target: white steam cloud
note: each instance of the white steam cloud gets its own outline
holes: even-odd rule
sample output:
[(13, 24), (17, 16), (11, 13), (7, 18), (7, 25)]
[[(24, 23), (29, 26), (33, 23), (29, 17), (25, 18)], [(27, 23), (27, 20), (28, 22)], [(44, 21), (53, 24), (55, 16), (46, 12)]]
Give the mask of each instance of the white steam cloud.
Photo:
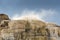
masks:
[(38, 11), (30, 10), (25, 10), (21, 12), (23, 13), (19, 14), (15, 14), (12, 18), (12, 20), (22, 20), (20, 19), (24, 20), (28, 19), (31, 20), (32, 19), (37, 20), (35, 19), (40, 20), (42, 20), (51, 16), (54, 14), (55, 14), (55, 10), (50, 10), (52, 9), (47, 10), (43, 9)]

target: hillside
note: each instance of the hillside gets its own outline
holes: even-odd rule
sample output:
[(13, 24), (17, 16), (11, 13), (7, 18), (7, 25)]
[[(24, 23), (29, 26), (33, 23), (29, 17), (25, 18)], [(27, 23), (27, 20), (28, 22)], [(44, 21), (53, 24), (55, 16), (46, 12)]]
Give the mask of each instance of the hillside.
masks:
[[(10, 20), (8, 16), (7, 15), (8, 19), (7, 20), (5, 16), (5, 20), (4, 17), (2, 15), (0, 18), (1, 19), (0, 26), (0, 40), (60, 40), (60, 26), (56, 24), (52, 23), (47, 22), (49, 23), (39, 20), (35, 19), (37, 20), (34, 19), (30, 20)], [(1, 18), (2, 16), (3, 18)], [(1, 15), (1, 14), (0, 13), (0, 15)]]

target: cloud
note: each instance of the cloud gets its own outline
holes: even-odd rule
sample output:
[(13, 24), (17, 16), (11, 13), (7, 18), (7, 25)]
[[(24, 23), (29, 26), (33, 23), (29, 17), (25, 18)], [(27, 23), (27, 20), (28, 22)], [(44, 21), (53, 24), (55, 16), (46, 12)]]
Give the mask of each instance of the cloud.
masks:
[(56, 11), (51, 9), (47, 10), (43, 9), (39, 12), (40, 14), (40, 18), (43, 19), (48, 18), (52, 16), (56, 13)]
[(27, 19), (31, 20), (32, 19), (37, 20), (35, 19), (40, 20), (45, 20), (47, 18), (51, 17), (56, 13), (55, 10), (50, 9), (46, 10), (44, 9), (42, 9), (38, 11), (34, 10), (23, 10), (21, 14), (18, 14), (18, 13), (13, 16), (12, 19), (12, 20), (16, 20)]

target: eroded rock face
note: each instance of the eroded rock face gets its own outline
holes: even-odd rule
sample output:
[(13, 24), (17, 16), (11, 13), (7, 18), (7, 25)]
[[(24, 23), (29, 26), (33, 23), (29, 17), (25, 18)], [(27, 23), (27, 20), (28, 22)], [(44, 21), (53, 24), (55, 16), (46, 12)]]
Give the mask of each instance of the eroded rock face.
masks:
[(9, 20), (2, 20), (0, 24), (0, 40), (60, 40), (59, 37), (60, 39), (60, 26), (57, 25), (53, 23), (47, 23), (43, 22), (40, 20), (29, 20), (31, 21), (27, 20), (11, 20), (7, 19)]
[(24, 29), (27, 22), (24, 20), (12, 20), (14, 21), (10, 21), (8, 24), (11, 30), (12, 29)]
[(4, 14), (0, 14), (0, 21), (5, 20), (10, 20), (8, 16), (9, 15)]
[(10, 19), (8, 16), (9, 15), (4, 14), (0, 14), (0, 29), (5, 28), (6, 28), (7, 25), (8, 27), (8, 23)]
[[(2, 24), (5, 24), (5, 26), (5, 27), (4, 27), (2, 28), (1, 32), (1, 36), (2, 40), (58, 40), (59, 35), (60, 37), (60, 32), (59, 27), (56, 27), (55, 24), (49, 23), (46, 24), (46, 23), (39, 21), (35, 20), (31, 21), (21, 20), (15, 20), (7, 21), (7, 20), (4, 22), (3, 20)], [(6, 26), (6, 25), (5, 23), (7, 22), (9, 24)], [(5, 28), (6, 27), (7, 27), (9, 28)], [(29, 35), (30, 35), (30, 36), (29, 37)]]

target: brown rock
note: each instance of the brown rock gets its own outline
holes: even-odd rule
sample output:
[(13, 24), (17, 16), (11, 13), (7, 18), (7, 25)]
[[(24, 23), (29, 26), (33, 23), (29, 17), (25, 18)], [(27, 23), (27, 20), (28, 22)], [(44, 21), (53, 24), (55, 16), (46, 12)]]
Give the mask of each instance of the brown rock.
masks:
[(22, 20), (12, 20), (14, 21), (10, 21), (8, 24), (11, 30), (12, 29), (24, 29), (25, 27), (26, 21)]
[(9, 19), (8, 15), (4, 14), (0, 14), (0, 20), (9, 20)]
[[(8, 20), (5, 20), (1, 21), (1, 27), (0, 28), (3, 30), (0, 30), (0, 34), (3, 39), (7, 40), (10, 39), (8, 40), (58, 40), (55, 38), (59, 35), (60, 37), (60, 31), (59, 27), (56, 26), (58, 25), (51, 23), (46, 23), (39, 20), (30, 20), (32, 21), (26, 20), (10, 20), (12, 21)], [(4, 28), (7, 27), (9, 28)], [(11, 36), (12, 36), (12, 37), (11, 38)], [(8, 38), (8, 39), (7, 39), (7, 38)]]

